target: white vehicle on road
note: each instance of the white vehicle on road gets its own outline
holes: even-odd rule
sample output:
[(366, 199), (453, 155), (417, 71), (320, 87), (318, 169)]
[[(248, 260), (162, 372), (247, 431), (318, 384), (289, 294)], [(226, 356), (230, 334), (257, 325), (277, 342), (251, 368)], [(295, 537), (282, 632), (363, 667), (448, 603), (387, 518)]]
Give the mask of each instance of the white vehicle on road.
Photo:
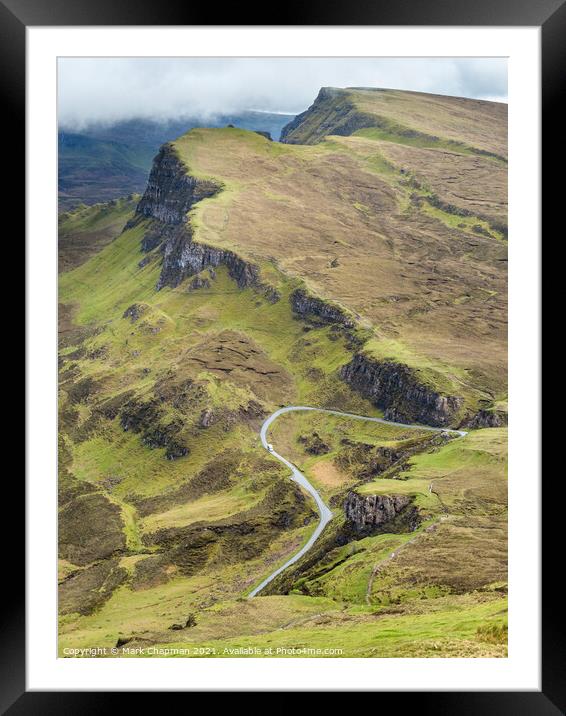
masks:
[(269, 452), (273, 452), (273, 445), (269, 443), (268, 442), (267, 447)]

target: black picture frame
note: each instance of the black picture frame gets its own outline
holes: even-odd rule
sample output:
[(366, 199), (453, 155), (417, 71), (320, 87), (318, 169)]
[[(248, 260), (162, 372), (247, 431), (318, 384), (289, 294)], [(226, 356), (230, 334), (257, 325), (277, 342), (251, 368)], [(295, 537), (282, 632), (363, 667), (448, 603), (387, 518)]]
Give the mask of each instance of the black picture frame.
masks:
[[(536, 26), (541, 28), (542, 70), (543, 153), (544, 226), (563, 226), (563, 186), (554, 176), (555, 167), (564, 168), (564, 115), (559, 112), (566, 75), (566, 0), (474, 0), (397, 0), (393, 2), (358, 3), (336, 0), (331, 5), (314, 2), (308, 6), (292, 1), (277, 9), (276, 19), (271, 20), (266, 13), (248, 12), (240, 4), (224, 5), (220, 13), (226, 25), (261, 25), (496, 26)], [(19, 221), (25, 217), (23, 148), (25, 144), (25, 90), (26, 26), (150, 25), (217, 25), (219, 7), (172, 0), (162, 4), (145, 0), (0, 0), (0, 85), (5, 142), (2, 155), (10, 168), (3, 204)], [(564, 502), (562, 480), (557, 479), (543, 490), (543, 512), (542, 690), (538, 692), (385, 692), (378, 695), (380, 709), (407, 709), (413, 713), (455, 714), (459, 716), (500, 714), (549, 716), (566, 712), (566, 670), (564, 629), (561, 617), (563, 606), (559, 545), (563, 543), (561, 527)], [(119, 705), (130, 710), (132, 694), (93, 692), (26, 692), (25, 675), (24, 531), (18, 527), (22, 550), (15, 547), (4, 553), (3, 575), (10, 575), (2, 590), (7, 601), (0, 613), (2, 639), (0, 653), (0, 713), (18, 714), (90, 714)], [(4, 505), (24, 505), (24, 482), (13, 478)], [(162, 694), (144, 693), (144, 709), (164, 708)], [(532, 491), (538, 489), (533, 475)]]

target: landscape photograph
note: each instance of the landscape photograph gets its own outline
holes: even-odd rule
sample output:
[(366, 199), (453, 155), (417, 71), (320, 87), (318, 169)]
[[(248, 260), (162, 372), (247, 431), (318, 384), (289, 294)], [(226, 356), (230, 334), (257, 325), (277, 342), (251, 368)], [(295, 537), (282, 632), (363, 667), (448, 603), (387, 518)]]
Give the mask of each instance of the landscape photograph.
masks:
[(500, 58), (60, 58), (58, 69), (58, 656), (68, 658), (507, 658), (507, 454), (507, 245), (508, 239), (507, 62)]

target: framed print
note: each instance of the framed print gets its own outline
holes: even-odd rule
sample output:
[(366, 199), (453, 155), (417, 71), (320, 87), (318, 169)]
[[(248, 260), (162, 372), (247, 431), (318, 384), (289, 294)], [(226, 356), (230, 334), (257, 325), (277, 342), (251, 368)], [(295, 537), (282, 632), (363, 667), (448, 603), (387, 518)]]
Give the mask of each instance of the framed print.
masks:
[(209, 25), (187, 11), (141, 4), (135, 22), (118, 7), (9, 3), (2, 6), (6, 112), (18, 137), (26, 125), (27, 432), (25, 641), (22, 601), (5, 614), (5, 709), (10, 713), (100, 710), (116, 691), (373, 691), (428, 711), (452, 713), (559, 713), (564, 706), (556, 591), (541, 591), (541, 565), (551, 580), (560, 485), (542, 493), (540, 418), (540, 108), (551, 132), (562, 87), (564, 9), (558, 1), (516, 14), (502, 4), (445, 10), (435, 3), (399, 9), (302, 15), (303, 25)]

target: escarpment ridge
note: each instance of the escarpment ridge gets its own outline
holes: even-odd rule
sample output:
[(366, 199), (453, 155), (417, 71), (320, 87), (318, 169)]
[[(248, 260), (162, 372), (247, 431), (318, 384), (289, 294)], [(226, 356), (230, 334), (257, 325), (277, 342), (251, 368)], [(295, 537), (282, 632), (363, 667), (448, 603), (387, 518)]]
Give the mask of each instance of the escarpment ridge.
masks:
[(160, 150), (154, 161), (146, 189), (136, 209), (135, 217), (126, 228), (130, 227), (142, 218), (150, 219), (151, 223), (146, 231), (141, 243), (142, 252), (150, 252), (158, 249), (163, 256), (161, 273), (156, 286), (157, 291), (166, 286), (174, 288), (187, 278), (199, 273), (205, 269), (226, 265), (230, 276), (236, 281), (239, 288), (254, 287), (261, 288), (272, 300), (277, 298), (276, 292), (259, 280), (259, 266), (241, 258), (235, 252), (196, 242), (187, 214), (196, 203), (214, 196), (222, 190), (222, 184), (211, 180), (204, 180), (191, 176), (189, 168), (185, 166), (172, 144), (166, 143)]
[(214, 181), (195, 178), (188, 173), (187, 169), (180, 160), (174, 148), (170, 143), (166, 143), (160, 149), (154, 160), (145, 191), (136, 209), (136, 215), (156, 219), (165, 224), (177, 225), (185, 223), (187, 213), (195, 203), (205, 198), (215, 195), (222, 187)]
[(341, 369), (341, 377), (353, 388), (369, 399), (378, 407), (384, 410), (385, 418), (394, 421), (407, 421), (442, 427), (453, 424), (456, 420), (463, 403), (463, 398), (453, 395), (443, 395), (420, 381), (414, 371), (404, 364), (388, 361), (379, 361), (361, 353), (357, 353), (352, 361)]
[[(488, 389), (484, 390), (483, 365), (468, 368), (457, 345), (461, 338), (458, 323), (434, 324), (434, 315), (455, 306), (481, 331), (492, 333), (491, 341), (505, 341), (500, 319), (503, 302), (505, 245), (489, 234), (493, 216), (480, 217), (476, 207), (454, 209), (450, 202), (437, 200), (413, 169), (399, 168), (398, 188), (410, 193), (395, 200), (410, 203), (404, 213), (418, 216), (415, 236), (406, 235), (407, 219), (396, 212), (390, 179), (383, 181), (382, 168), (389, 177), (399, 161), (420, 169), (424, 158), (440, 176), (443, 157), (464, 172), (487, 171), (497, 158), (506, 158), (505, 107), (493, 103), (384, 89), (323, 87), (311, 107), (284, 127), (279, 145), (256, 133), (230, 128), (219, 130), (195, 130), (163, 146), (155, 158), (146, 189), (137, 207), (133, 223), (145, 222), (141, 249), (146, 255), (140, 265), (156, 259), (161, 266), (156, 288), (177, 287), (186, 279), (223, 265), (239, 289), (252, 288), (276, 303), (281, 293), (262, 277), (262, 267), (268, 260), (287, 276), (308, 278), (290, 293), (292, 313), (313, 328), (329, 328), (347, 339), (352, 358), (337, 370), (342, 381), (382, 410), (389, 420), (409, 420), (433, 426), (501, 426), (506, 415), (489, 409), (489, 398), (501, 390), (501, 370), (497, 349), (486, 355), (490, 370)], [(297, 216), (288, 208), (298, 202), (297, 186), (280, 188), (283, 173), (298, 177), (296, 162), (309, 147), (283, 149), (284, 144), (307, 145), (324, 144), (329, 134), (357, 140), (343, 148), (366, 152), (367, 141), (385, 156), (377, 185), (352, 172), (353, 167), (337, 165), (333, 177), (350, 174), (352, 185), (364, 184), (359, 196), (346, 186), (340, 190), (362, 215), (354, 218), (342, 212), (339, 224), (312, 222)], [(393, 334), (416, 344), (413, 354), (432, 366), (425, 376), (408, 362), (380, 350), (375, 355), (364, 346), (372, 330), (361, 330), (361, 316), (375, 325), (388, 321)], [(377, 284), (375, 297), (364, 298), (367, 292), (360, 282), (363, 262), (339, 229), (361, 220), (368, 271), (389, 273), (393, 260), (400, 262), (387, 280), (411, 287), (409, 294), (386, 292)], [(293, 253), (309, 250), (303, 239), (294, 239), (297, 225), (324, 236), (335, 236), (325, 275), (315, 268), (310, 278), (308, 253), (303, 267), (293, 266)], [(436, 324), (449, 335), (443, 337), (440, 359), (426, 361), (429, 348), (426, 334)], [(456, 220), (474, 236), (463, 240), (447, 233), (430, 245), (430, 231), (443, 232)], [(444, 228), (423, 225), (421, 216), (427, 216), (428, 208), (446, 215)], [(282, 221), (294, 250), (281, 253), (281, 238), (268, 236)], [(447, 278), (436, 276), (437, 262), (445, 259), (450, 265)], [(258, 200), (258, 190), (268, 193), (271, 211)], [(313, 212), (318, 200), (305, 194), (302, 198)], [(467, 131), (455, 129), (453, 117), (457, 115)], [(452, 381), (451, 375), (467, 373), (464, 380)], [(321, 173), (326, 172), (325, 151), (321, 155)], [(390, 147), (401, 148), (406, 154), (390, 154)], [(488, 293), (490, 301), (485, 307), (478, 302)], [(199, 203), (198, 223), (191, 213)], [(218, 202), (219, 194), (227, 192), (230, 198)], [(316, 250), (329, 251), (323, 240)], [(461, 296), (453, 294), (461, 282)]]
[[(226, 265), (229, 275), (240, 289), (252, 288), (274, 302), (280, 299), (280, 292), (261, 277), (260, 260), (245, 258), (235, 250), (196, 239), (190, 212), (199, 203), (205, 200), (213, 201), (225, 188), (224, 177), (200, 178), (191, 174), (191, 169), (174, 144), (168, 143), (162, 147), (155, 159), (146, 190), (137, 206), (135, 216), (128, 226), (145, 221), (141, 249), (147, 256), (140, 265), (155, 257), (159, 260), (161, 267), (156, 289), (177, 287), (186, 279), (209, 269)], [(460, 424), (466, 415), (475, 415), (479, 405), (457, 392), (447, 393), (425, 383), (412, 368), (401, 361), (376, 359), (362, 351), (367, 335), (360, 328), (356, 313), (345, 309), (336, 302), (315, 294), (303, 287), (297, 287), (290, 295), (291, 308), (296, 317), (320, 328), (327, 326), (341, 331), (355, 352), (350, 361), (339, 370), (339, 376), (351, 387), (384, 411), (387, 418), (393, 420), (409, 420), (433, 426), (454, 426)], [(341, 96), (341, 92), (327, 91), (323, 88), (315, 103), (332, 101)], [(265, 231), (269, 231), (269, 224), (265, 224)]]
[[(65, 234), (79, 249), (95, 242), (96, 249), (60, 273), (59, 428), (59, 561), (60, 649), (94, 644), (109, 647), (167, 644), (201, 650), (270, 643), (344, 648), (344, 656), (506, 656), (505, 603), (507, 546), (506, 235), (494, 222), (506, 222), (506, 164), (479, 151), (505, 155), (503, 109), (490, 103), (363, 89), (321, 93), (329, 115), (315, 127), (313, 112), (296, 125), (292, 144), (234, 127), (196, 128), (162, 147), (155, 159), (143, 196), (73, 212), (64, 218)], [(335, 135), (336, 119), (350, 131), (360, 116), (371, 117), (373, 125)], [(356, 117), (339, 116), (344, 93)]]
[[(380, 138), (394, 141), (400, 144), (422, 144), (490, 158), (507, 163), (507, 144), (506, 127), (507, 105), (500, 103), (465, 98), (377, 88), (345, 88), (323, 87), (310, 107), (283, 127), (281, 134), (281, 142), (292, 144), (316, 144), (328, 136), (349, 136), (366, 130), (376, 133)], [(454, 117), (459, 117), (459, 122), (454, 123)]]

